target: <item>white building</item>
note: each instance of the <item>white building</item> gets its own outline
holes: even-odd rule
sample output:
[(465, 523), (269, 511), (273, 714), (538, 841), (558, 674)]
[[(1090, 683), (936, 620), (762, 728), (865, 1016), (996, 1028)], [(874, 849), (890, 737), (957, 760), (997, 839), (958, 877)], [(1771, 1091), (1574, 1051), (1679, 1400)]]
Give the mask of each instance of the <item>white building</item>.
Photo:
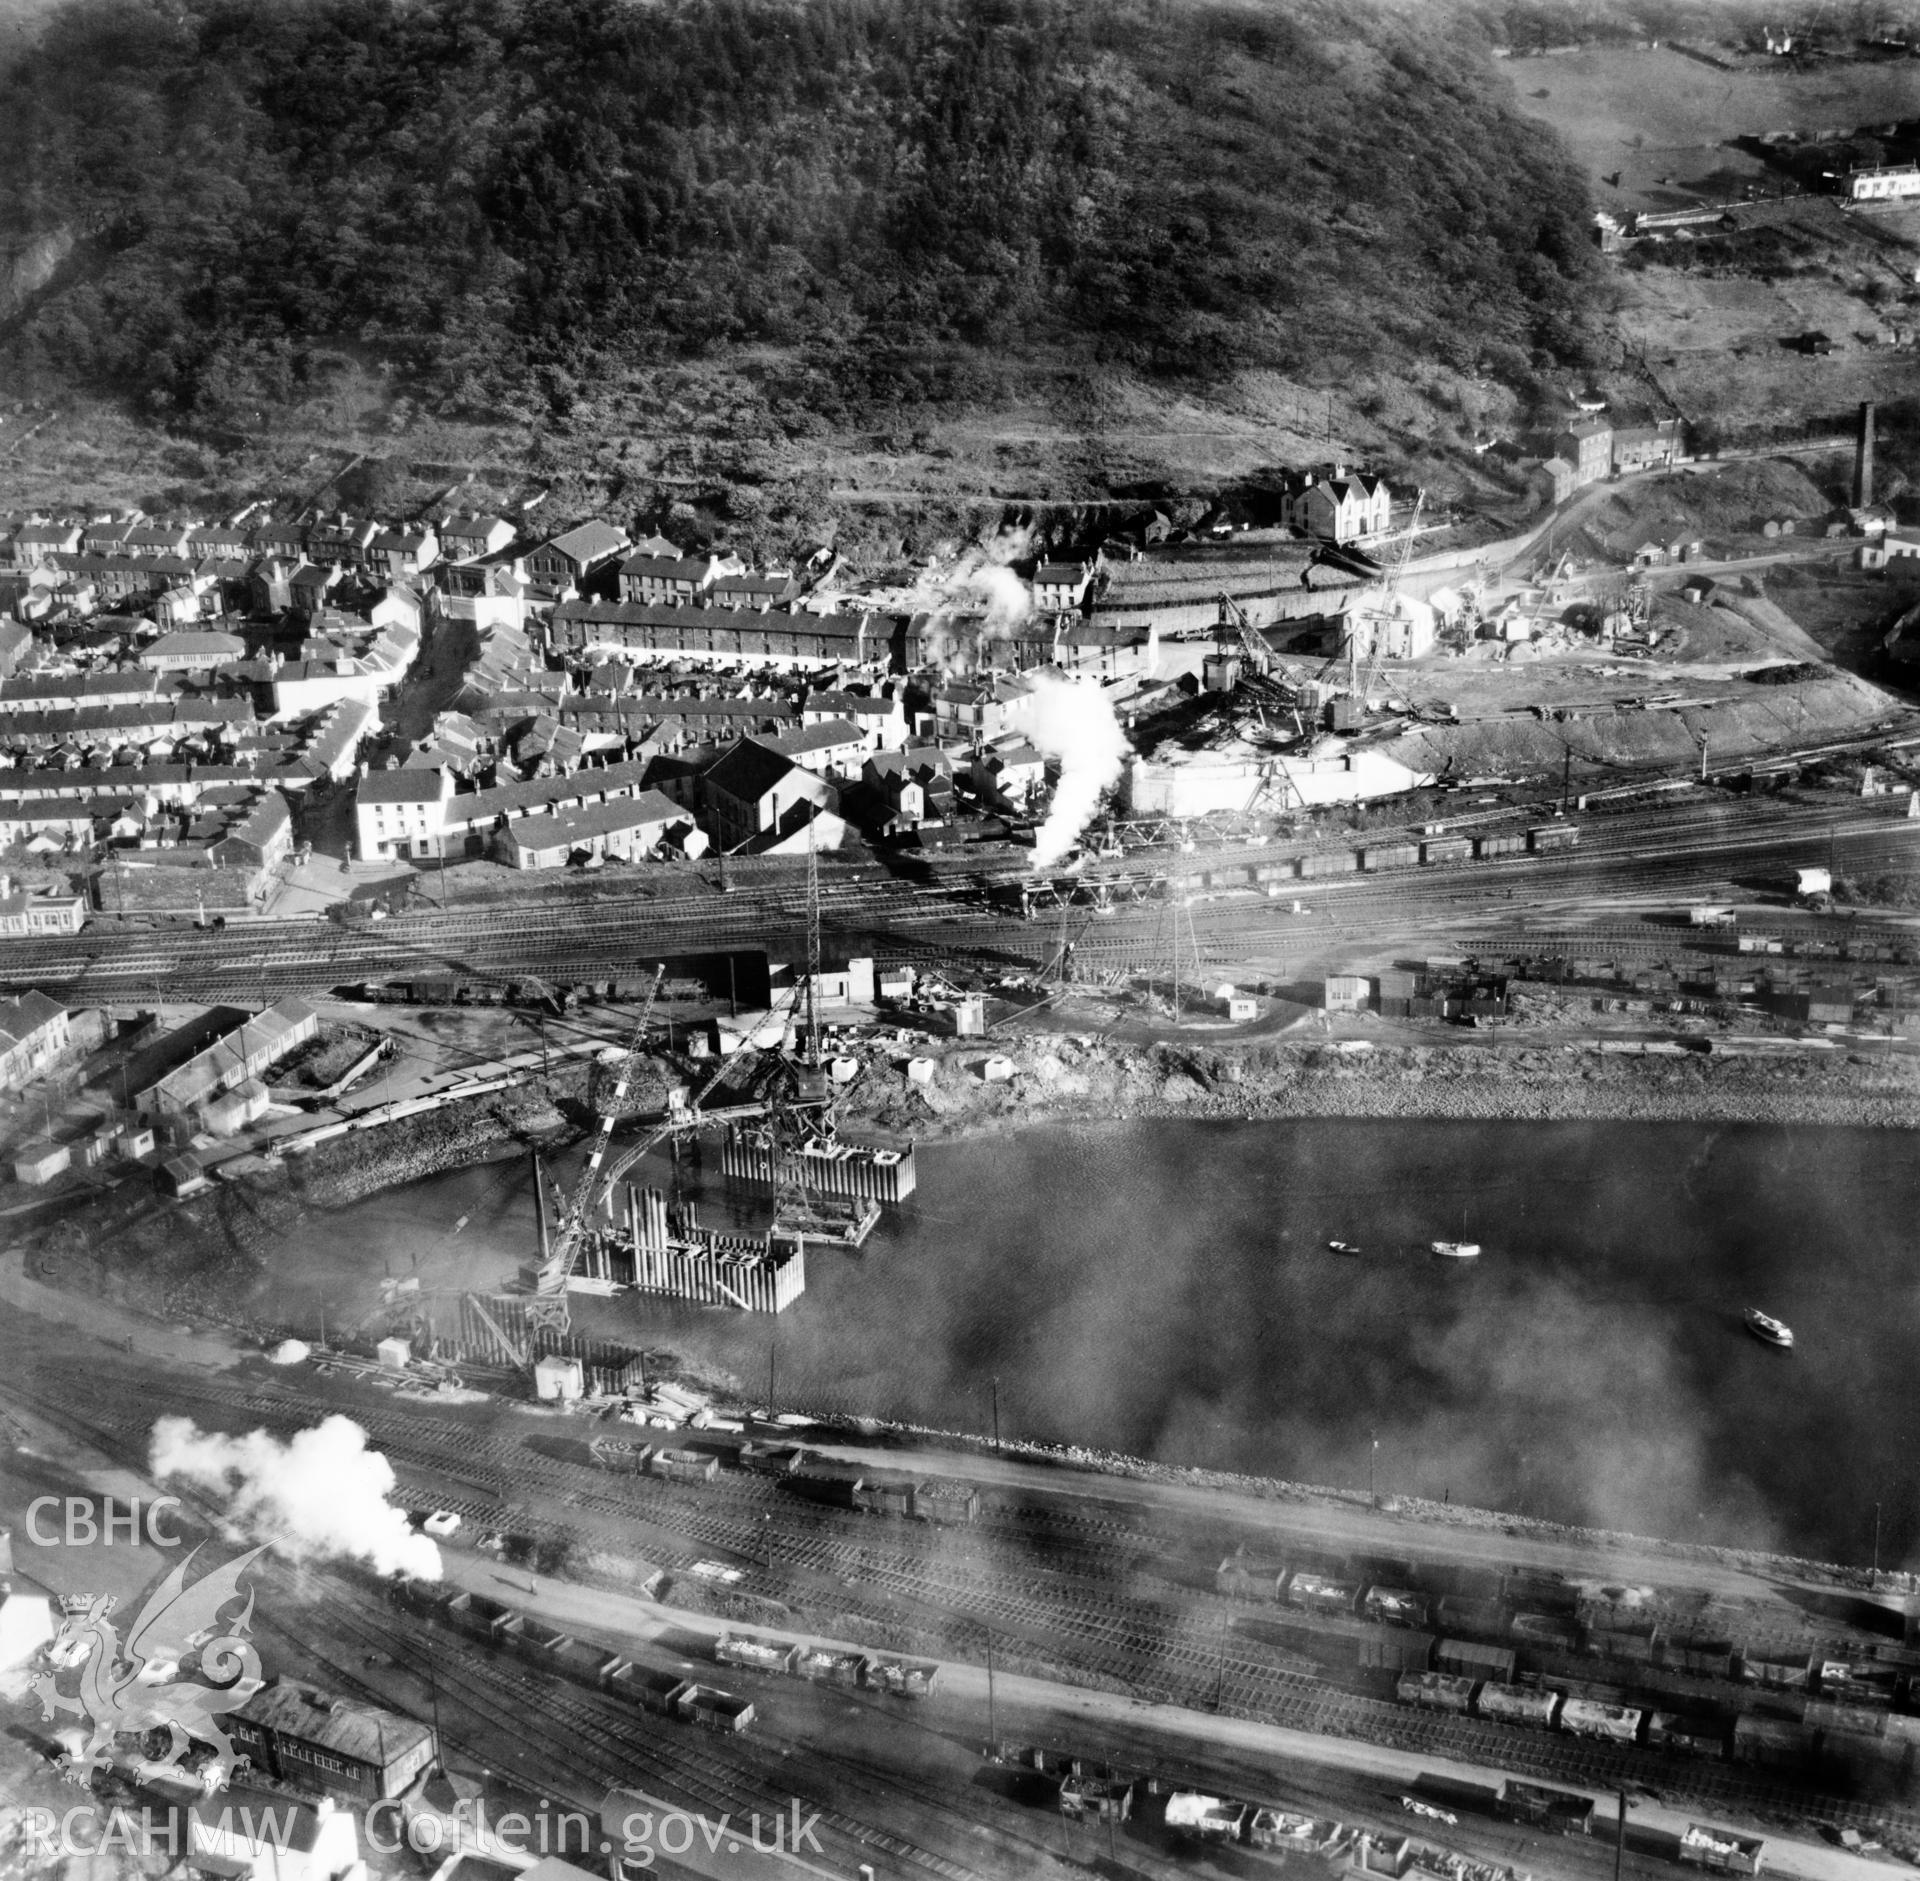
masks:
[(1857, 169), (1849, 173), (1846, 179), (1846, 195), (1850, 202), (1909, 200), (1920, 196), (1920, 164), (1909, 163), (1901, 165), (1883, 165)]
[(233, 1784), (189, 1809), (188, 1868), (253, 1881), (358, 1881), (367, 1873), (359, 1855), (356, 1820), (351, 1810), (337, 1807), (330, 1796), (310, 1802), (283, 1791), (252, 1789)]
[(1260, 796), (1288, 806), (1351, 802), (1399, 794), (1433, 783), (1433, 779), (1377, 751), (1328, 749), (1314, 755), (1203, 759), (1167, 764), (1136, 758), (1127, 765), (1122, 786), (1126, 807), (1133, 816), (1195, 816), (1217, 811), (1243, 811)]
[(1895, 564), (1901, 564), (1903, 573), (1912, 574), (1920, 565), (1920, 532), (1889, 527), (1877, 536), (1871, 536), (1862, 541), (1859, 552), (1859, 564), (1865, 570), (1884, 570)]
[(355, 796), (356, 850), (362, 861), (397, 857), (430, 858), (441, 853), (446, 804), (452, 795), (452, 776), (442, 767), (371, 771), (359, 781)]
[(35, 989), (16, 999), (0, 1000), (0, 1090), (18, 1090), (67, 1049), (71, 1041), (70, 1015), (65, 1007)]

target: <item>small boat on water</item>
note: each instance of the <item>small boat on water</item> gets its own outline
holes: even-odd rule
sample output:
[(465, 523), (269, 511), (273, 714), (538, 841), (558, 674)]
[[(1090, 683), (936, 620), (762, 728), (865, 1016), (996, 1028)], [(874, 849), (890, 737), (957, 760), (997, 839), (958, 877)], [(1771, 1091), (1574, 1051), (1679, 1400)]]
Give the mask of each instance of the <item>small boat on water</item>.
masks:
[(1747, 1308), (1742, 1319), (1748, 1330), (1765, 1343), (1783, 1349), (1793, 1349), (1795, 1342), (1795, 1334), (1784, 1322), (1755, 1308)]
[(1358, 1245), (1341, 1239), (1331, 1239), (1327, 1244), (1330, 1251), (1347, 1255), (1359, 1255), (1362, 1251)]
[(1464, 1241), (1436, 1240), (1430, 1244), (1433, 1255), (1452, 1259), (1469, 1259), (1477, 1257), (1481, 1251), (1480, 1243)]

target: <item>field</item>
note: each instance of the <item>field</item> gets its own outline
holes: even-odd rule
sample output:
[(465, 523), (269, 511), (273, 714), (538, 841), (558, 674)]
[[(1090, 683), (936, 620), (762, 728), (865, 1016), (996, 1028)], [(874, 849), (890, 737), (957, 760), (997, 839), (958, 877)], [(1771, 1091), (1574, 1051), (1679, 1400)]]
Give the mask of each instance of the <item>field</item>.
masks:
[(1599, 206), (1617, 211), (1674, 209), (1696, 200), (1734, 200), (1756, 185), (1771, 193), (1775, 178), (1758, 160), (1729, 147), (1732, 140), (1786, 129), (1809, 135), (1920, 115), (1920, 65), (1830, 62), (1804, 70), (1783, 62), (1714, 52), (1735, 69), (1724, 70), (1665, 44), (1657, 47), (1583, 50), (1505, 63), (1520, 109), (1556, 130), (1593, 181)]

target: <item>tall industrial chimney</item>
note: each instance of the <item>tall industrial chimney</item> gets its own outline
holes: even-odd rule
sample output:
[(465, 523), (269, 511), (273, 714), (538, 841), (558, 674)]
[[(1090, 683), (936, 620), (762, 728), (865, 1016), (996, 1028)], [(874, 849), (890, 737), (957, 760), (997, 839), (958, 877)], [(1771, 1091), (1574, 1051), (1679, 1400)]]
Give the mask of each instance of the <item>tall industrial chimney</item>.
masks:
[(1875, 404), (1871, 401), (1864, 401), (1860, 404), (1854, 487), (1854, 499), (1857, 507), (1868, 507), (1874, 502), (1873, 489), (1875, 433)]

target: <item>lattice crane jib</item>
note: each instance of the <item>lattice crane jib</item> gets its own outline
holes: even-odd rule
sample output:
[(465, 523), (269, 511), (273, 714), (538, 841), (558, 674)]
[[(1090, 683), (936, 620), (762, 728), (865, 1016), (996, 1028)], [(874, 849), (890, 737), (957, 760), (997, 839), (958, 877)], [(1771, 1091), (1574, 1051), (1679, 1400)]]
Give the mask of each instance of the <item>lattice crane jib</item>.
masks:
[(807, 997), (806, 1018), (808, 1034), (807, 1063), (816, 1071), (819, 1066), (818, 986), (821, 970), (821, 921), (816, 828), (817, 808), (808, 823), (806, 907), (807, 933)]
[(592, 1211), (602, 1190), (601, 1169), (648, 1032), (652, 1012), (667, 973), (661, 962), (647, 994), (605, 1108), (601, 1112), (593, 1141), (583, 1172), (565, 1206), (548, 1255), (540, 1269), (534, 1291), (539, 1317), (551, 1318), (557, 1300), (561, 1325), (566, 1324), (566, 1288), (586, 1235)]

